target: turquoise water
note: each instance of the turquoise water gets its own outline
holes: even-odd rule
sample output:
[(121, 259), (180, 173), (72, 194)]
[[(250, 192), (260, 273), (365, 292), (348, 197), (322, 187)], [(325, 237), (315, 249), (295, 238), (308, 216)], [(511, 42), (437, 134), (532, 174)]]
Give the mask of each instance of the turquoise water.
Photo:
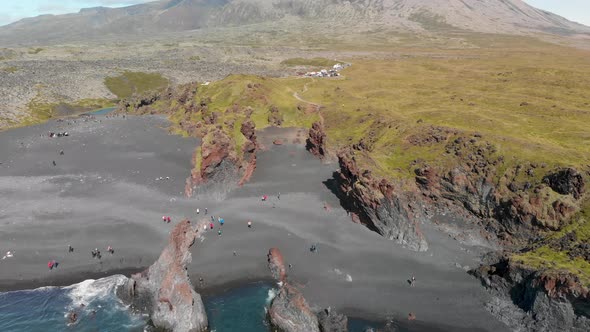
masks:
[[(134, 315), (115, 295), (116, 287), (126, 279), (122, 276), (113, 276), (102, 279), (89, 280), (67, 287), (47, 287), (31, 290), (0, 293), (0, 332), (89, 331), (145, 331), (147, 318), (141, 315)], [(212, 332), (270, 332), (266, 319), (266, 309), (274, 294), (273, 284), (258, 282), (232, 289), (203, 298)], [(371, 322), (349, 318), (350, 332), (362, 332), (368, 327), (376, 327)], [(73, 310), (78, 313), (79, 318), (77, 324), (69, 325), (67, 315)]]
[(236, 331), (247, 332), (259, 332), (270, 331), (266, 321), (266, 308), (274, 294), (274, 291), (271, 285), (266, 283), (255, 283), (237, 288), (212, 296), (203, 298), (208, 318), (211, 331), (220, 332), (232, 332)]
[(105, 108), (93, 111), (87, 114), (98, 115), (105, 115), (115, 110), (117, 108), (115, 107), (108, 107), (110, 108)]

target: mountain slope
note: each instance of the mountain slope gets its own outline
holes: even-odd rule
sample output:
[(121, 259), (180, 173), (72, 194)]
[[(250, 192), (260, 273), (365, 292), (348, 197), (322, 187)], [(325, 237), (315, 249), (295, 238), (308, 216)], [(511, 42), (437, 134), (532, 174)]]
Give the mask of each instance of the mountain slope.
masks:
[(223, 27), (281, 20), (310, 20), (316, 22), (336, 22), (350, 26), (376, 26), (405, 31), (442, 30), (457, 29), (493, 33), (524, 34), (533, 32), (545, 32), (561, 34), (590, 33), (590, 28), (567, 20), (557, 15), (534, 8), (519, 0), (242, 0), (162, 0), (121, 8), (110, 8), (102, 7), (83, 9), (79, 13), (54, 16), (48, 15), (25, 19), (0, 28), (0, 44), (31, 43), (44, 43), (112, 36), (147, 34), (151, 35), (163, 32), (184, 31), (209, 27)]

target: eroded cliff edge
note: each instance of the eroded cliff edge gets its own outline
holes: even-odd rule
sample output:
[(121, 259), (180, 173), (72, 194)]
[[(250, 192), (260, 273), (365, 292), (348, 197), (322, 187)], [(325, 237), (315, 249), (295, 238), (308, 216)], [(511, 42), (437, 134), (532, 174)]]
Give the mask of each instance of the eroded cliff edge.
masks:
[(312, 310), (299, 289), (288, 280), (283, 257), (279, 249), (275, 248), (271, 248), (267, 256), (269, 270), (278, 283), (279, 290), (271, 303), (268, 311), (268, 315), (273, 331), (288, 332), (348, 332), (348, 321), (347, 317), (329, 308), (322, 310), (317, 314)]
[(154, 327), (168, 331), (183, 332), (187, 331), (196, 332), (207, 331), (208, 325), (207, 315), (201, 298), (192, 285), (187, 272), (187, 266), (192, 260), (190, 249), (198, 236), (198, 229), (189, 220), (184, 220), (175, 226), (172, 231), (167, 245), (156, 262), (143, 272), (131, 276), (122, 287), (117, 290), (118, 296), (134, 310), (148, 314)]
[[(369, 153), (373, 148), (371, 140), (367, 137), (338, 151), (339, 170), (335, 173), (332, 186), (340, 197), (343, 205), (352, 213), (352, 218), (384, 236), (417, 251), (428, 250), (428, 243), (420, 229), (421, 224), (432, 221), (434, 216), (446, 213), (479, 221), (482, 236), (498, 244), (504, 251), (502, 255), (491, 254), (480, 268), (472, 271), (495, 296), (494, 302), (488, 304), (489, 309), (507, 324), (528, 331), (587, 331), (590, 303), (588, 292), (590, 281), (589, 209), (587, 189), (590, 168), (578, 169), (566, 166), (551, 166), (530, 162), (510, 164), (482, 134), (475, 133), (470, 135), (453, 129), (429, 126), (422, 132), (405, 138), (412, 144), (429, 147), (444, 146), (443, 163), (428, 163), (417, 158), (410, 164), (414, 177), (394, 179), (379, 175)], [(327, 133), (310, 132), (310, 151), (315, 154), (329, 149)]]

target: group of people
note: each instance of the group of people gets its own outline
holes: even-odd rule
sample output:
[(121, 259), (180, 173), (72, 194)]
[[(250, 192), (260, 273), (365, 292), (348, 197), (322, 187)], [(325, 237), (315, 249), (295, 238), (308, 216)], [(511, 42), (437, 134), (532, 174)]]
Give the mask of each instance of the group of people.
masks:
[(162, 216), (162, 218), (163, 222), (168, 223), (172, 222), (171, 221), (171, 217), (169, 216)]
[[(102, 257), (101, 251), (97, 248), (94, 248), (91, 252), (92, 257), (96, 259), (101, 259)], [(47, 264), (47, 265), (50, 271), (51, 270), (57, 267), (59, 263), (58, 262), (54, 260), (50, 260)], [(114, 249), (110, 244), (107, 248), (107, 252), (109, 252), (112, 256), (114, 253)], [(68, 245), (68, 253), (72, 253), (74, 252), (74, 248), (70, 245)]]
[(61, 137), (65, 137), (69, 136), (69, 133), (67, 132), (57, 132), (59, 133), (50, 132), (49, 135), (50, 138)]

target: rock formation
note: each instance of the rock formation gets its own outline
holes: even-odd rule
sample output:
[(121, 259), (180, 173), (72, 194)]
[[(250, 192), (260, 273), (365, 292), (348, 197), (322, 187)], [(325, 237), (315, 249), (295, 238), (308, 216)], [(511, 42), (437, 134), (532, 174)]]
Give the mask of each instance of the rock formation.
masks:
[(348, 332), (348, 319), (344, 314), (339, 314), (334, 310), (330, 308), (326, 308), (318, 313), (318, 319), (321, 332)]
[(522, 330), (531, 331), (590, 331), (590, 293), (588, 288), (575, 276), (568, 273), (545, 270), (534, 270), (521, 265), (505, 257), (493, 258), (496, 263), (482, 266), (470, 272), (481, 280), (484, 285), (500, 298), (508, 298), (499, 307), (504, 306), (508, 303), (513, 303), (515, 308), (508, 310), (504, 308), (491, 308), (492, 312), (502, 311), (500, 318), (510, 326), (518, 327)]
[(326, 133), (325, 133), (323, 125), (319, 122), (314, 122), (311, 129), (309, 130), (309, 134), (308, 138), (306, 142), (306, 146), (307, 150), (317, 157), (323, 160), (327, 157), (326, 143), (327, 137)]
[(269, 319), (274, 331), (289, 332), (348, 332), (346, 316), (337, 313), (329, 308), (321, 311), (317, 316), (310, 308), (300, 291), (288, 281), (283, 257), (280, 251), (276, 248), (271, 248), (267, 256), (269, 268), (273, 277), (278, 281), (279, 287), (276, 297), (272, 301), (268, 313)]
[(195, 292), (188, 275), (187, 266), (192, 260), (190, 249), (197, 237), (199, 227), (195, 228), (188, 220), (184, 220), (174, 227), (170, 235), (168, 243), (161, 254), (158, 260), (145, 271), (131, 276), (117, 292), (120, 298), (126, 303), (130, 304), (133, 309), (150, 315), (151, 321), (156, 328), (174, 332), (193, 331), (198, 332), (207, 330), (208, 322), (204, 306), (199, 294)]
[(360, 221), (383, 236), (406, 246), (411, 250), (424, 251), (428, 250), (428, 245), (419, 225), (420, 219), (419, 210), (415, 205), (417, 198), (408, 193), (397, 190), (395, 185), (383, 179), (378, 181), (367, 171), (361, 172), (352, 153), (342, 152), (339, 156), (340, 171), (336, 175), (340, 197), (347, 209), (351, 210), (360, 216)]

